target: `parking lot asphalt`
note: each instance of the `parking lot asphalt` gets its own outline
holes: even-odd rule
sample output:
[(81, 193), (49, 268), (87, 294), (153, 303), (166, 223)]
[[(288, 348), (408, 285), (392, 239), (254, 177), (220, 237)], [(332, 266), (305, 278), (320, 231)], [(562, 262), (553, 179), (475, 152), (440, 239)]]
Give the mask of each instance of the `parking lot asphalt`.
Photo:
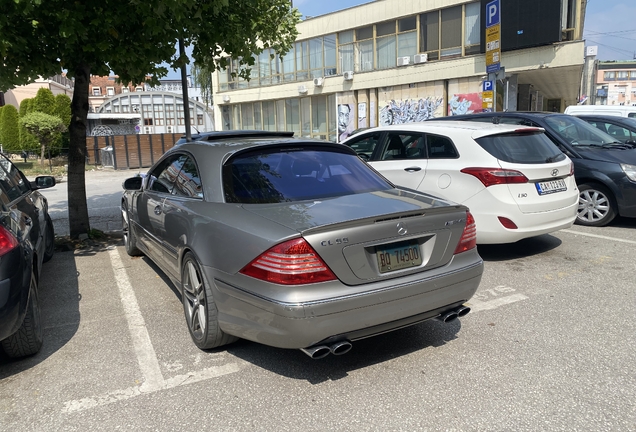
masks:
[[(178, 291), (147, 258), (129, 258), (120, 240), (57, 254), (44, 268), (40, 286), (45, 342), (40, 354), (17, 362), (0, 356), (0, 430), (49, 431), (175, 430), (291, 431), (302, 430), (513, 430), (520, 431), (559, 430), (636, 430), (636, 373), (636, 325), (633, 319), (636, 302), (633, 250), (636, 246), (636, 220), (619, 219), (606, 228), (576, 227), (509, 245), (478, 247), (486, 265), (480, 289), (470, 303), (472, 312), (460, 320), (446, 324), (433, 320), (391, 333), (355, 342), (350, 353), (314, 361), (299, 351), (277, 349), (242, 340), (219, 350), (201, 351), (190, 341)], [(113, 193), (92, 184), (97, 197), (105, 198)], [(115, 179), (98, 173), (98, 184), (114, 184)], [(106, 212), (113, 205), (98, 198)]]

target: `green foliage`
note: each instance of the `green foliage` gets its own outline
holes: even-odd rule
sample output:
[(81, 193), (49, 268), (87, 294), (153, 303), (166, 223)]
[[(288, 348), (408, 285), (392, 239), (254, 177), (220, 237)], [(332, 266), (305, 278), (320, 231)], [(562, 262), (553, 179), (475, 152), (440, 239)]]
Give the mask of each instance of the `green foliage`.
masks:
[[(28, 151), (39, 151), (41, 147), (35, 136), (28, 132), (28, 131), (19, 121), (19, 139), (20, 149)], [(33, 102), (33, 98), (22, 99), (22, 102), (20, 103), (19, 114), (19, 119), (23, 118), (32, 111)]]
[(52, 114), (60, 118), (65, 126), (69, 126), (71, 119), (71, 99), (67, 95), (63, 94), (59, 94), (55, 96), (55, 101), (54, 110)]
[(19, 119), (19, 122), (40, 142), (42, 155), (44, 154), (45, 149), (49, 147), (67, 128), (58, 117), (35, 111)]
[(0, 143), (2, 143), (3, 149), (4, 151), (13, 152), (17, 152), (20, 148), (19, 136), (18, 117), (19, 115), (17, 109), (12, 105), (6, 105), (0, 114), (0, 123), (2, 127), (0, 130)]
[(42, 87), (43, 88), (38, 89), (36, 96), (33, 101), (33, 111), (41, 112), (50, 115), (54, 115), (55, 107), (55, 98), (53, 94), (50, 89)]

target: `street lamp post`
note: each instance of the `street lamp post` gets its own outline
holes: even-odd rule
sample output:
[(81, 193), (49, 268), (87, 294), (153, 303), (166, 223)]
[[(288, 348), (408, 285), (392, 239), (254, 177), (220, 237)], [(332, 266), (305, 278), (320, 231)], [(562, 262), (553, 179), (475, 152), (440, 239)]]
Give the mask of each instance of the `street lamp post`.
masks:
[[(187, 73), (185, 60), (181, 66), (181, 70), (182, 92), (184, 115), (185, 127), (185, 133), (186, 141), (188, 142), (192, 140), (191, 133), (190, 122), (189, 103), (188, 90)], [(185, 53), (184, 41), (182, 37), (179, 40), (179, 51), (181, 59), (185, 59), (186, 54)]]

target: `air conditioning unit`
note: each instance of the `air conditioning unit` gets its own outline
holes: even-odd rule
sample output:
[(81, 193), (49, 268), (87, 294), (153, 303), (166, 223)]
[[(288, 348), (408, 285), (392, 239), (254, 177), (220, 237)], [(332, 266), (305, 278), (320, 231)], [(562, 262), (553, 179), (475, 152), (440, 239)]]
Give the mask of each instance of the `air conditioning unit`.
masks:
[(353, 80), (354, 71), (345, 71), (343, 75), (344, 76), (344, 80)]
[(314, 78), (313, 82), (315, 87), (322, 87), (323, 85), (323, 78), (321, 77), (317, 77), (319, 78)]
[(152, 134), (152, 127), (144, 127), (144, 134)]
[(410, 61), (410, 57), (408, 56), (404, 57), (398, 57), (397, 60), (397, 66), (404, 66), (409, 65)]
[(423, 63), (427, 62), (428, 58), (428, 56), (425, 52), (424, 54), (416, 54), (414, 57), (414, 63), (416, 64)]
[(173, 126), (168, 125), (166, 128), (167, 129), (167, 133), (173, 133)]
[(305, 85), (302, 85), (298, 86), (298, 92), (301, 94), (306, 94), (308, 91), (307, 87)]

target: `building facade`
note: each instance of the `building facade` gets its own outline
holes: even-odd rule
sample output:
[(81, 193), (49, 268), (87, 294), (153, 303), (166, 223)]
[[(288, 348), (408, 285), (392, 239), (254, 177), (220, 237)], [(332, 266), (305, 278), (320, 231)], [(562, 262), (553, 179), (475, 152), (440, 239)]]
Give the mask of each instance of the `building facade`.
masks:
[(596, 64), (596, 91), (594, 104), (599, 105), (636, 105), (636, 61), (598, 61)]
[(52, 92), (54, 96), (60, 94), (64, 94), (71, 98), (72, 98), (74, 86), (74, 81), (63, 75), (56, 75), (56, 76), (45, 78), (40, 77), (34, 82), (27, 85), (16, 87), (4, 93), (4, 104), (9, 104), (15, 106), (18, 110), (21, 102), (25, 99), (35, 98), (39, 89), (42, 88), (48, 88)]
[[(236, 77), (237, 61), (228, 70), (217, 72), (213, 76), (216, 126), (220, 130), (243, 129), (282, 130), (294, 131), (297, 136), (343, 141), (354, 129), (419, 121), (442, 116), (482, 111), (482, 84), (487, 79), (485, 48), (485, 11), (488, 1), (442, 0), (377, 0), (366, 4), (306, 20), (298, 24), (299, 36), (292, 50), (281, 59), (268, 50), (257, 57), (249, 81)], [(562, 111), (566, 106), (577, 103), (584, 55), (584, 44), (582, 40), (581, 0), (501, 0), (501, 23), (502, 67), (497, 84), (497, 109)]]

